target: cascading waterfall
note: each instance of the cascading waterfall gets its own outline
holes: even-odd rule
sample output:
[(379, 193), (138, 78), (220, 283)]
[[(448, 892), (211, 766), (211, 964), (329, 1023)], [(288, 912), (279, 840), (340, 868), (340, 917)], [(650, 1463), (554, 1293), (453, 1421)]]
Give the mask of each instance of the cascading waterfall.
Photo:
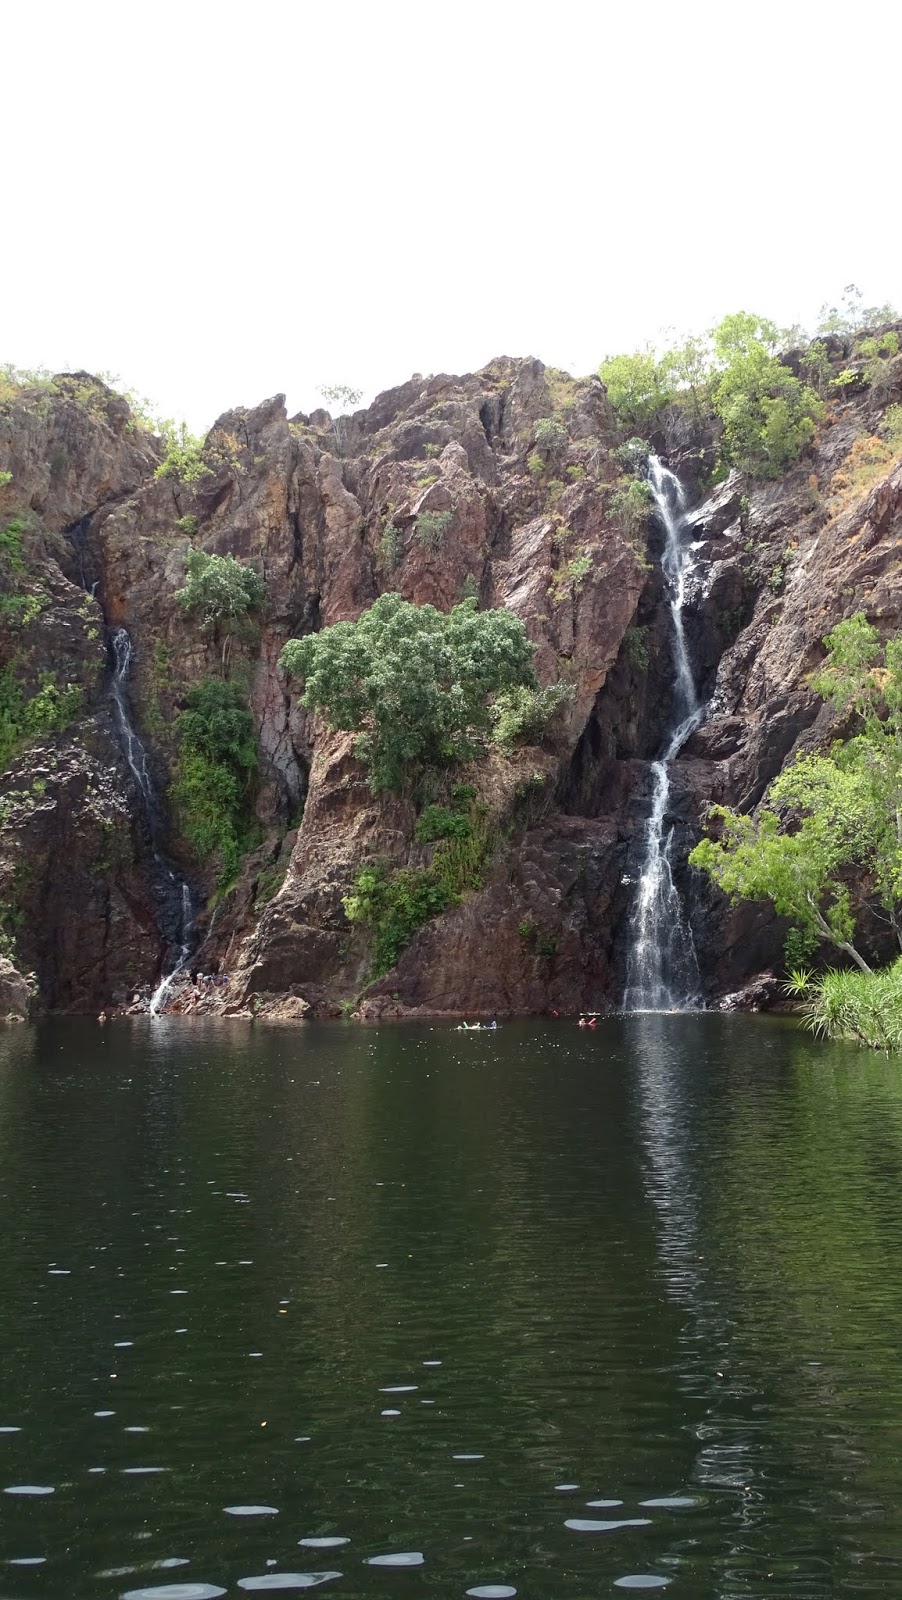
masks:
[(700, 704), (685, 637), (682, 612), (692, 561), (685, 519), (684, 492), (678, 478), (653, 455), (649, 460), (649, 483), (665, 537), (662, 567), (668, 590), (674, 672), (674, 724), (661, 756), (652, 763), (652, 802), (645, 832), (645, 855), (630, 919), (626, 985), (623, 1006), (624, 1011), (662, 1011), (694, 1009), (700, 1002), (700, 974), (692, 935), (672, 873), (673, 826), (664, 829), (670, 790), (669, 764), (704, 718), (704, 707)]
[(124, 627), (112, 630), (113, 672), (110, 687), (110, 695), (119, 741), (144, 808), (150, 837), (153, 865), (153, 884), (158, 905), (160, 926), (171, 949), (177, 951), (175, 962), (157, 987), (150, 1002), (150, 1013), (157, 1015), (173, 981), (186, 965), (193, 949), (192, 937), (194, 914), (190, 887), (167, 859), (162, 847), (165, 819), (152, 775), (147, 751), (134, 721), (127, 687), (134, 653), (131, 640)]

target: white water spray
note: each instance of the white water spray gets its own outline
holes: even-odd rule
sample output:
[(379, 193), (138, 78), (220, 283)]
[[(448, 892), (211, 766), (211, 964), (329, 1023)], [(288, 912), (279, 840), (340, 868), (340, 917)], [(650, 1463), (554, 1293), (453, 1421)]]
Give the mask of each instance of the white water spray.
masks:
[(661, 565), (667, 584), (672, 626), (672, 649), (675, 684), (675, 722), (661, 757), (652, 764), (652, 805), (645, 832), (645, 853), (631, 918), (624, 1011), (661, 1011), (695, 1009), (700, 1000), (700, 974), (692, 935), (672, 874), (673, 825), (665, 832), (665, 819), (670, 793), (669, 764), (704, 718), (704, 707), (700, 705), (686, 642), (682, 614), (692, 562), (685, 519), (684, 495), (680, 481), (654, 455), (649, 458), (649, 482), (666, 540)]

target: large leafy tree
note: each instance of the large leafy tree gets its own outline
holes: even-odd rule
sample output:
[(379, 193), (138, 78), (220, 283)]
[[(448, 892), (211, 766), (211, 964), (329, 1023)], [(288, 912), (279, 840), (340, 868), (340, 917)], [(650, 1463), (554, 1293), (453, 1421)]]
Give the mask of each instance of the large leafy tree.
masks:
[(902, 948), (902, 636), (881, 644), (877, 630), (859, 613), (836, 627), (826, 639), (827, 660), (814, 685), (843, 716), (853, 719), (851, 737), (833, 747), (829, 755), (807, 755), (791, 765), (771, 784), (766, 803), (750, 816), (719, 807), (711, 813), (723, 823), (720, 839), (704, 839), (689, 856), (733, 899), (770, 899), (778, 913), (790, 919), (803, 947), (812, 949), (821, 941), (834, 945), (866, 972), (867, 964), (855, 945), (856, 925), (844, 876), (855, 867), (866, 874), (873, 910), (890, 924)]
[(814, 390), (802, 384), (778, 358), (780, 334), (775, 324), (751, 313), (739, 312), (727, 316), (714, 328), (712, 336), (718, 373), (713, 389), (713, 405), (724, 427), (723, 450), (727, 459), (754, 477), (777, 478), (795, 462), (812, 438), (823, 407)]
[(368, 766), (372, 790), (399, 789), (422, 767), (471, 758), (490, 730), (490, 697), (521, 685), (534, 689), (533, 646), (520, 619), (505, 609), (477, 611), (475, 600), (466, 600), (445, 614), (430, 605), (416, 606), (391, 593), (382, 596), (355, 622), (341, 622), (285, 645), (281, 657), (282, 668), (304, 680), (303, 705), (324, 714), (332, 728), (359, 733), (355, 751)]

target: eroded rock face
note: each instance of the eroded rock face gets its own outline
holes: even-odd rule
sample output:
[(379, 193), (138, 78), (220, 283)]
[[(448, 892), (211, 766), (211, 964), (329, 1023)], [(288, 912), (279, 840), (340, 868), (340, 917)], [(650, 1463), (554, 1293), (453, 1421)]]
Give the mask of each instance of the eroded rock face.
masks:
[(16, 968), (8, 958), (0, 956), (0, 1020), (9, 1021), (25, 1021), (29, 1017), (33, 996), (33, 986)]
[[(175, 719), (190, 685), (225, 670), (246, 684), (262, 751), (256, 810), (260, 841), (231, 892), (212, 903), (218, 864), (192, 860), (174, 825), (167, 848), (209, 902), (198, 917), (195, 969), (229, 975), (229, 983), (174, 1005), (294, 1019), (362, 998), (363, 1014), (507, 1014), (616, 1005), (622, 985), (625, 933), (648, 803), (649, 763), (659, 752), (672, 707), (669, 613), (657, 563), (660, 535), (628, 536), (616, 517), (617, 432), (600, 382), (576, 382), (533, 361), (499, 360), (473, 376), (414, 378), (349, 418), (287, 416), (282, 396), (223, 414), (206, 440), (202, 473), (189, 483), (155, 476), (163, 447), (135, 424), (124, 401), (82, 374), (0, 404), (0, 467), (14, 476), (0, 491), (0, 514), (26, 517), (23, 574), (0, 572), (0, 587), (17, 600), (0, 615), (0, 671), (12, 661), (30, 696), (48, 681), (79, 688), (81, 701), (65, 725), (20, 749), (0, 780), (0, 900), (13, 909), (21, 963), (36, 972), (44, 1005), (81, 1011), (123, 1002), (158, 976), (162, 953), (141, 810), (108, 713), (108, 627), (126, 626), (136, 649), (130, 691), (162, 795), (176, 748)], [(811, 454), (781, 482), (755, 487), (732, 476), (705, 499), (696, 486), (714, 462), (713, 442), (680, 415), (658, 442), (693, 494), (696, 569), (684, 624), (710, 714), (675, 763), (670, 800), (677, 859), (684, 860), (711, 802), (754, 805), (787, 758), (830, 739), (832, 720), (808, 685), (825, 631), (859, 608), (888, 629), (899, 626), (902, 466), (887, 460), (862, 476), (862, 439), (880, 423), (865, 390), (836, 404)], [(391, 973), (369, 987), (370, 942), (342, 907), (362, 863), (379, 858), (391, 866), (428, 865), (431, 848), (413, 844), (414, 811), (406, 799), (371, 795), (351, 741), (306, 715), (277, 661), (287, 639), (356, 615), (387, 590), (446, 609), (467, 594), (518, 613), (535, 644), (540, 682), (568, 681), (574, 696), (545, 741), (465, 771), (503, 837), (482, 890), (421, 929)], [(730, 908), (683, 864), (678, 867), (709, 993), (732, 991), (779, 961), (783, 930), (765, 907)], [(175, 597), (195, 547), (251, 562), (265, 578), (267, 601), (257, 630), (227, 646), (185, 616)], [(552, 416), (563, 425), (560, 443), (542, 447), (535, 425)]]

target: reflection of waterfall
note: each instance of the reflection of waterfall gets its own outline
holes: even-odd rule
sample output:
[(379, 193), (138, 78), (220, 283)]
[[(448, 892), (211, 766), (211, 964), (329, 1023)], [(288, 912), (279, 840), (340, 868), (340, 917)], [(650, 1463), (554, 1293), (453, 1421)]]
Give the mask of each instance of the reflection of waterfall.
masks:
[(126, 629), (118, 628), (112, 631), (113, 670), (110, 691), (114, 720), (120, 744), (142, 804), (150, 838), (153, 865), (152, 878), (160, 928), (170, 948), (170, 969), (155, 991), (150, 1004), (151, 1013), (156, 1014), (161, 1007), (174, 977), (184, 968), (191, 954), (194, 913), (189, 886), (168, 860), (162, 847), (165, 819), (151, 772), (147, 751), (134, 720), (128, 692), (128, 682), (134, 651)]
[[(732, 1371), (734, 1313), (715, 1280), (709, 1255), (710, 1239), (703, 1226), (707, 1201), (701, 1189), (705, 1140), (699, 1129), (705, 1108), (704, 1092), (699, 1092), (705, 1069), (695, 1070), (705, 1059), (713, 1036), (717, 1060), (717, 1041), (729, 1038), (722, 1019), (709, 1017), (677, 1019), (640, 1015), (628, 1022), (641, 1115), (645, 1191), (659, 1218), (658, 1262), (666, 1294), (684, 1313), (676, 1378), (686, 1396), (705, 1407), (691, 1429), (699, 1445), (692, 1476), (699, 1485), (738, 1490), (759, 1476), (755, 1455), (755, 1434), (742, 1410), (743, 1383)], [(750, 1501), (739, 1510), (744, 1523), (754, 1514)]]
[(677, 478), (653, 455), (649, 462), (649, 483), (666, 540), (661, 564), (667, 585), (672, 625), (671, 638), (674, 673), (674, 722), (661, 757), (652, 764), (652, 801), (645, 832), (645, 853), (630, 921), (624, 1010), (651, 1011), (692, 1009), (699, 1001), (700, 977), (693, 939), (674, 880), (672, 869), (673, 825), (665, 831), (665, 820), (670, 791), (669, 763), (703, 719), (685, 637), (682, 611), (692, 562), (686, 528), (683, 490)]

